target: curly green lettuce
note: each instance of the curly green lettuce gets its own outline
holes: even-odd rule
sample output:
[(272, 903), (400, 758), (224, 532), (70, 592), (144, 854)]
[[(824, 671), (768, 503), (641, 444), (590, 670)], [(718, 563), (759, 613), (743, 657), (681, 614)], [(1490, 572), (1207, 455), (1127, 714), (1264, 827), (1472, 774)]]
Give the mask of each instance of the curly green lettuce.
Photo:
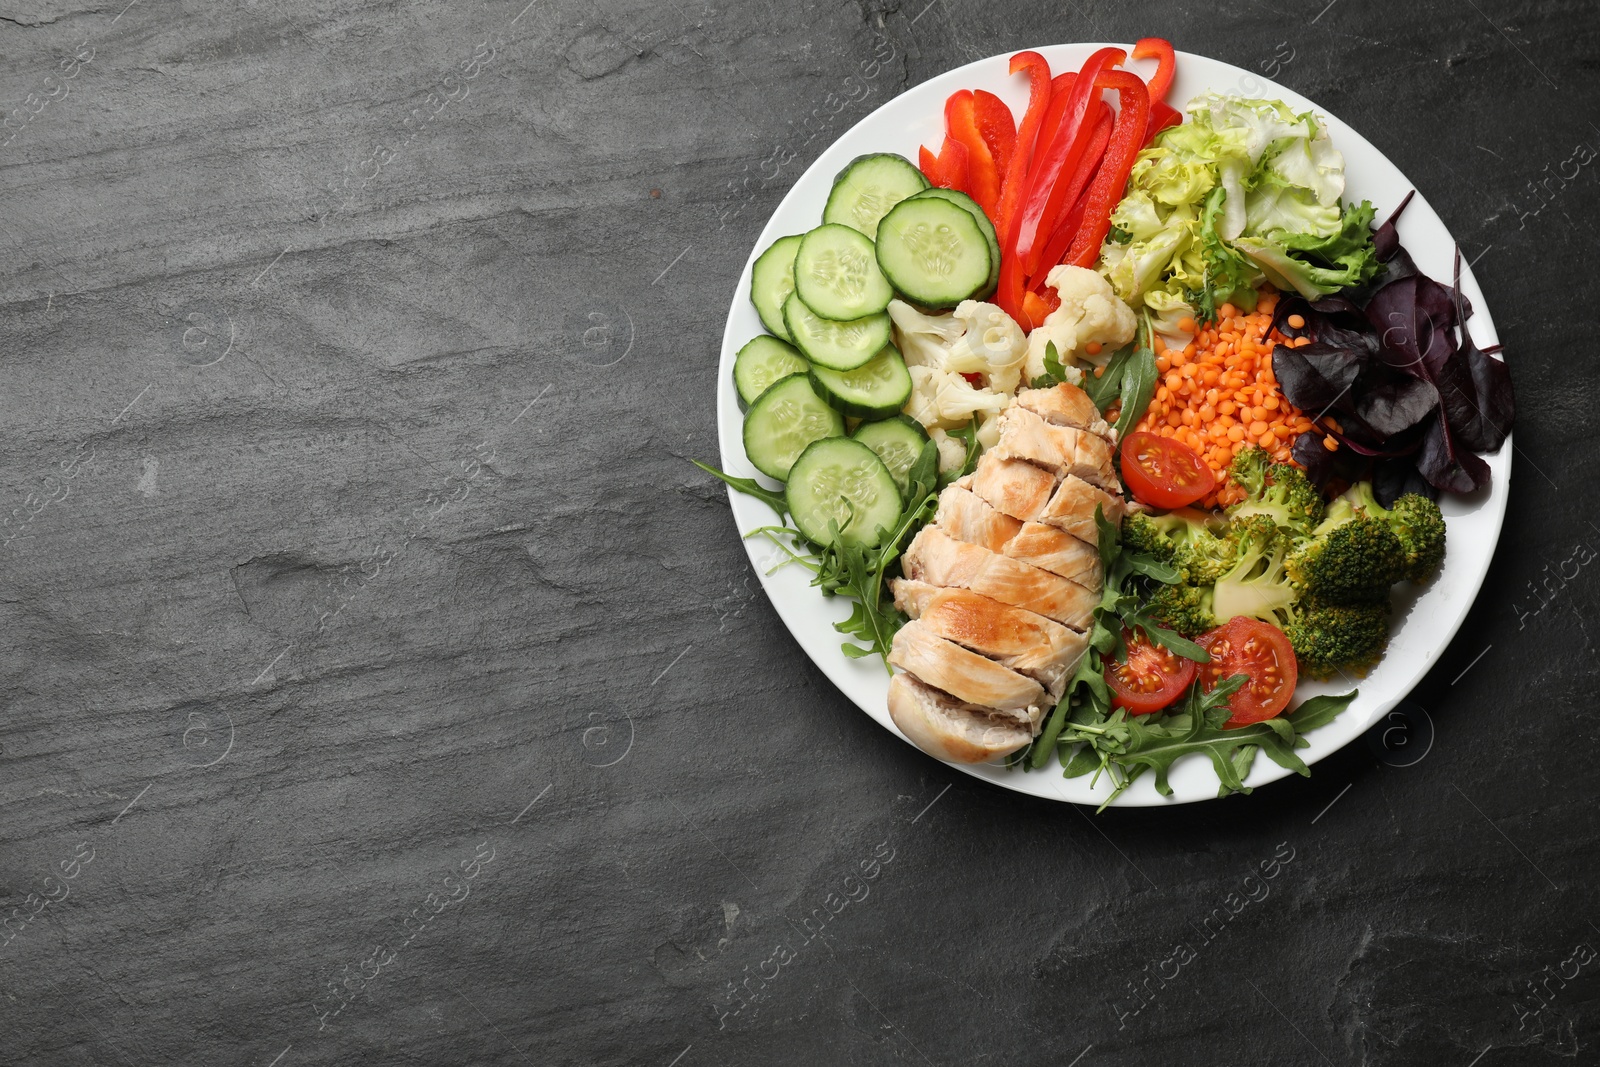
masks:
[(1182, 307), (1209, 319), (1223, 302), (1250, 309), (1262, 281), (1314, 298), (1371, 280), (1379, 266), (1371, 241), (1372, 205), (1343, 206), (1344, 158), (1332, 145), (1325, 124), (1310, 112), (1296, 114), (1285, 103), (1209, 93), (1189, 102), (1189, 122), (1167, 129), (1136, 159), (1125, 196), (1111, 215), (1115, 239), (1105, 242), (1099, 268), (1124, 302), (1170, 318)]

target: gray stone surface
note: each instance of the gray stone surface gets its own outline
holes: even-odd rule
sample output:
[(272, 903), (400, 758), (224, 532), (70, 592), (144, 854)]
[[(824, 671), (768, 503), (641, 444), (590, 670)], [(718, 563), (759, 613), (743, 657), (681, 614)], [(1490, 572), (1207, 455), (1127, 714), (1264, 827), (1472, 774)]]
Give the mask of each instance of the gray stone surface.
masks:
[[(1593, 539), (1595, 170), (1564, 165), (1579, 142), (1600, 146), (1593, 73), (1600, 23), (1589, 4), (1300, 2), (703, 4), (623, 2), (205, 3), (0, 0), (0, 398), (0, 903), (0, 1064), (1081, 1064), (1529, 1064), (1593, 1061), (1600, 1016), (1594, 871), (1594, 571), (1563, 563)], [(1466, 627), (1379, 748), (1356, 744), (1300, 779), (1219, 804), (1093, 816), (984, 787), (917, 754), (848, 705), (804, 658), (758, 592), (718, 487), (684, 461), (715, 455), (711, 395), (730, 287), (767, 213), (831, 138), (896, 92), (973, 58), (1059, 40), (1130, 40), (1148, 33), (1280, 78), (1361, 129), (1424, 189), (1478, 265), (1523, 402), (1511, 509), (1494, 569)], [(894, 53), (860, 88), (841, 89), (882, 38)]]

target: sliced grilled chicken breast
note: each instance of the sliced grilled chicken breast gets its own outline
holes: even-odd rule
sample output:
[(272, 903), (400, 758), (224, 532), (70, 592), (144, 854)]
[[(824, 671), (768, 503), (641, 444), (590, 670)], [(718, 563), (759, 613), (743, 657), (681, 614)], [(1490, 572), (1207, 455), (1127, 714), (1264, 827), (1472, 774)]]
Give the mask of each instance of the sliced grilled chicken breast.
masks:
[(956, 539), (977, 545), (1076, 581), (1092, 589), (1099, 589), (1100, 557), (1095, 547), (1054, 527), (1034, 522), (1022, 522), (999, 511), (967, 488), (953, 484), (941, 492), (935, 522)]
[(889, 684), (888, 707), (893, 721), (914, 744), (935, 757), (957, 763), (983, 763), (1008, 754), (1028, 744), (1036, 727), (1030, 720), (1013, 713), (1001, 712), (964, 703), (923, 683), (909, 674), (896, 674)]
[(973, 473), (954, 484), (967, 488), (1005, 515), (1024, 521), (1035, 521), (1057, 527), (1090, 544), (1098, 544), (1098, 535), (1093, 516), (1096, 503), (1100, 505), (1108, 522), (1120, 523), (1125, 507), (1122, 499), (1071, 475), (1059, 480), (1050, 472), (1025, 460), (1001, 458), (990, 451), (980, 459)]
[(896, 632), (889, 659), (891, 664), (915, 675), (921, 680), (962, 700), (986, 707), (1017, 711), (1043, 705), (1046, 696), (1039, 682), (937, 635), (920, 621), (911, 621)]
[(891, 583), (896, 606), (938, 636), (964, 646), (1041, 682), (1053, 700), (1058, 700), (1087, 647), (1088, 637), (1036, 614), (963, 589), (941, 588), (909, 579), (896, 579)]
[(997, 601), (1034, 612), (1078, 630), (1088, 630), (1100, 594), (1080, 584), (975, 545), (955, 540), (934, 524), (923, 528), (908, 546), (903, 558), (903, 571), (907, 577), (936, 586), (966, 588)]
[(1037, 521), (1060, 528), (1071, 534), (1091, 543), (1098, 544), (1098, 530), (1094, 521), (1095, 507), (1099, 505), (1106, 520), (1114, 525), (1120, 525), (1127, 505), (1119, 493), (1113, 494), (1074, 476), (1068, 476), (1062, 479), (1045, 508), (1036, 517)]
[(1118, 484), (1113, 464), (1113, 450), (1105, 439), (1086, 430), (1053, 425), (1028, 408), (1011, 405), (998, 417), (999, 441), (990, 452), (1002, 458), (1024, 459), (1046, 468), (1059, 476), (1072, 475), (1104, 488), (1115, 488)]
[(1053, 425), (1086, 430), (1109, 441), (1112, 437), (1111, 429), (1104, 421), (1099, 410), (1082, 389), (1068, 383), (1062, 383), (1050, 388), (1018, 390), (1014, 403), (1034, 413)]
[(1052, 473), (1024, 460), (1004, 459), (989, 451), (980, 458), (972, 474), (954, 483), (972, 491), (1002, 513), (1023, 521), (1036, 520), (1048, 507), (1057, 485), (1057, 479)]

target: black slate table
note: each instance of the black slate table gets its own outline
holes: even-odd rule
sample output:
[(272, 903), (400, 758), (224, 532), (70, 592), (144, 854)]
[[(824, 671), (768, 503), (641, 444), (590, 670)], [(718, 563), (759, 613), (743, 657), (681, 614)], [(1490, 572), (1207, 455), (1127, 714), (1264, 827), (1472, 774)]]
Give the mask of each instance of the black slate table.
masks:
[[(0, 1), (0, 514), (0, 1064), (590, 1064), (1511, 1065), (1597, 1061), (1594, 687), (1595, 393), (1596, 11), (1524, 0), (978, 4), (972, 0), (774, 4), (507, 2), (325, 3)], [(1443, 213), (1488, 293), (1521, 396), (1511, 507), (1494, 568), (1462, 632), (1398, 716), (1299, 779), (1216, 804), (1092, 814), (992, 789), (919, 755), (848, 704), (801, 655), (754, 582), (720, 487), (685, 461), (716, 456), (712, 403), (722, 322), (739, 269), (767, 215), (803, 168), (855, 120), (905, 88), (971, 59), (1060, 40), (1129, 40), (1149, 34), (1278, 78), (1349, 121), (1396, 161)]]

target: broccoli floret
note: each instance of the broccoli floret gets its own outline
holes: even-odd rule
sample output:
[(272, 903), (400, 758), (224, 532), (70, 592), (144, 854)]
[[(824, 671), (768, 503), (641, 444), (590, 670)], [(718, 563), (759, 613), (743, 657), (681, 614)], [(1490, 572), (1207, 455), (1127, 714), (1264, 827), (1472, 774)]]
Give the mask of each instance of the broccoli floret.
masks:
[(1257, 446), (1251, 446), (1243, 449), (1235, 456), (1229, 468), (1229, 477), (1252, 497), (1259, 497), (1266, 487), (1268, 469), (1272, 464), (1269, 453)]
[(1231, 541), (1216, 531), (1217, 520), (1207, 513), (1190, 508), (1181, 508), (1165, 514), (1144, 516), (1138, 537), (1149, 537), (1159, 545), (1170, 546), (1171, 556), (1157, 556), (1181, 569), (1188, 583), (1208, 586), (1233, 566), (1236, 549)]
[(1213, 591), (1210, 586), (1178, 585), (1162, 585), (1156, 589), (1146, 607), (1149, 616), (1160, 625), (1191, 638), (1216, 626), (1217, 622), (1212, 610)]
[(1212, 599), (1212, 611), (1219, 625), (1238, 615), (1248, 615), (1280, 626), (1297, 597), (1296, 591), (1286, 571), (1286, 562), (1290, 549), (1290, 542), (1271, 517), (1263, 515), (1245, 516), (1232, 523), (1228, 536), (1235, 548), (1235, 563), (1215, 584)]
[(1362, 676), (1382, 657), (1388, 641), (1390, 605), (1387, 600), (1351, 605), (1330, 604), (1309, 597), (1297, 605), (1291, 613), (1292, 618), (1285, 630), (1296, 653), (1301, 670), (1313, 678), (1326, 679), (1338, 674)]
[(1247, 498), (1227, 511), (1231, 520), (1255, 515), (1268, 515), (1279, 526), (1297, 535), (1306, 535), (1323, 520), (1325, 507), (1321, 494), (1301, 470), (1288, 464), (1272, 463), (1267, 452), (1259, 447), (1242, 449), (1230, 466), (1230, 477), (1249, 494)]
[(1417, 583), (1427, 582), (1439, 572), (1445, 554), (1446, 540), (1445, 522), (1437, 503), (1420, 494), (1410, 493), (1400, 496), (1389, 509), (1383, 508), (1375, 499), (1370, 482), (1360, 482), (1344, 495), (1354, 506), (1372, 518), (1385, 521), (1401, 543), (1405, 554), (1404, 578)]
[(1164, 526), (1157, 517), (1145, 512), (1131, 512), (1124, 517), (1121, 528), (1122, 546), (1124, 550), (1146, 554), (1161, 562), (1176, 566), (1176, 546), (1168, 535)]
[(1403, 576), (1406, 564), (1405, 549), (1386, 521), (1366, 516), (1347, 495), (1335, 499), (1328, 507), (1325, 519), (1313, 530), (1310, 538), (1299, 542), (1286, 563), (1290, 579), (1306, 594), (1328, 603), (1345, 604), (1368, 603), (1386, 599), (1391, 586)]

